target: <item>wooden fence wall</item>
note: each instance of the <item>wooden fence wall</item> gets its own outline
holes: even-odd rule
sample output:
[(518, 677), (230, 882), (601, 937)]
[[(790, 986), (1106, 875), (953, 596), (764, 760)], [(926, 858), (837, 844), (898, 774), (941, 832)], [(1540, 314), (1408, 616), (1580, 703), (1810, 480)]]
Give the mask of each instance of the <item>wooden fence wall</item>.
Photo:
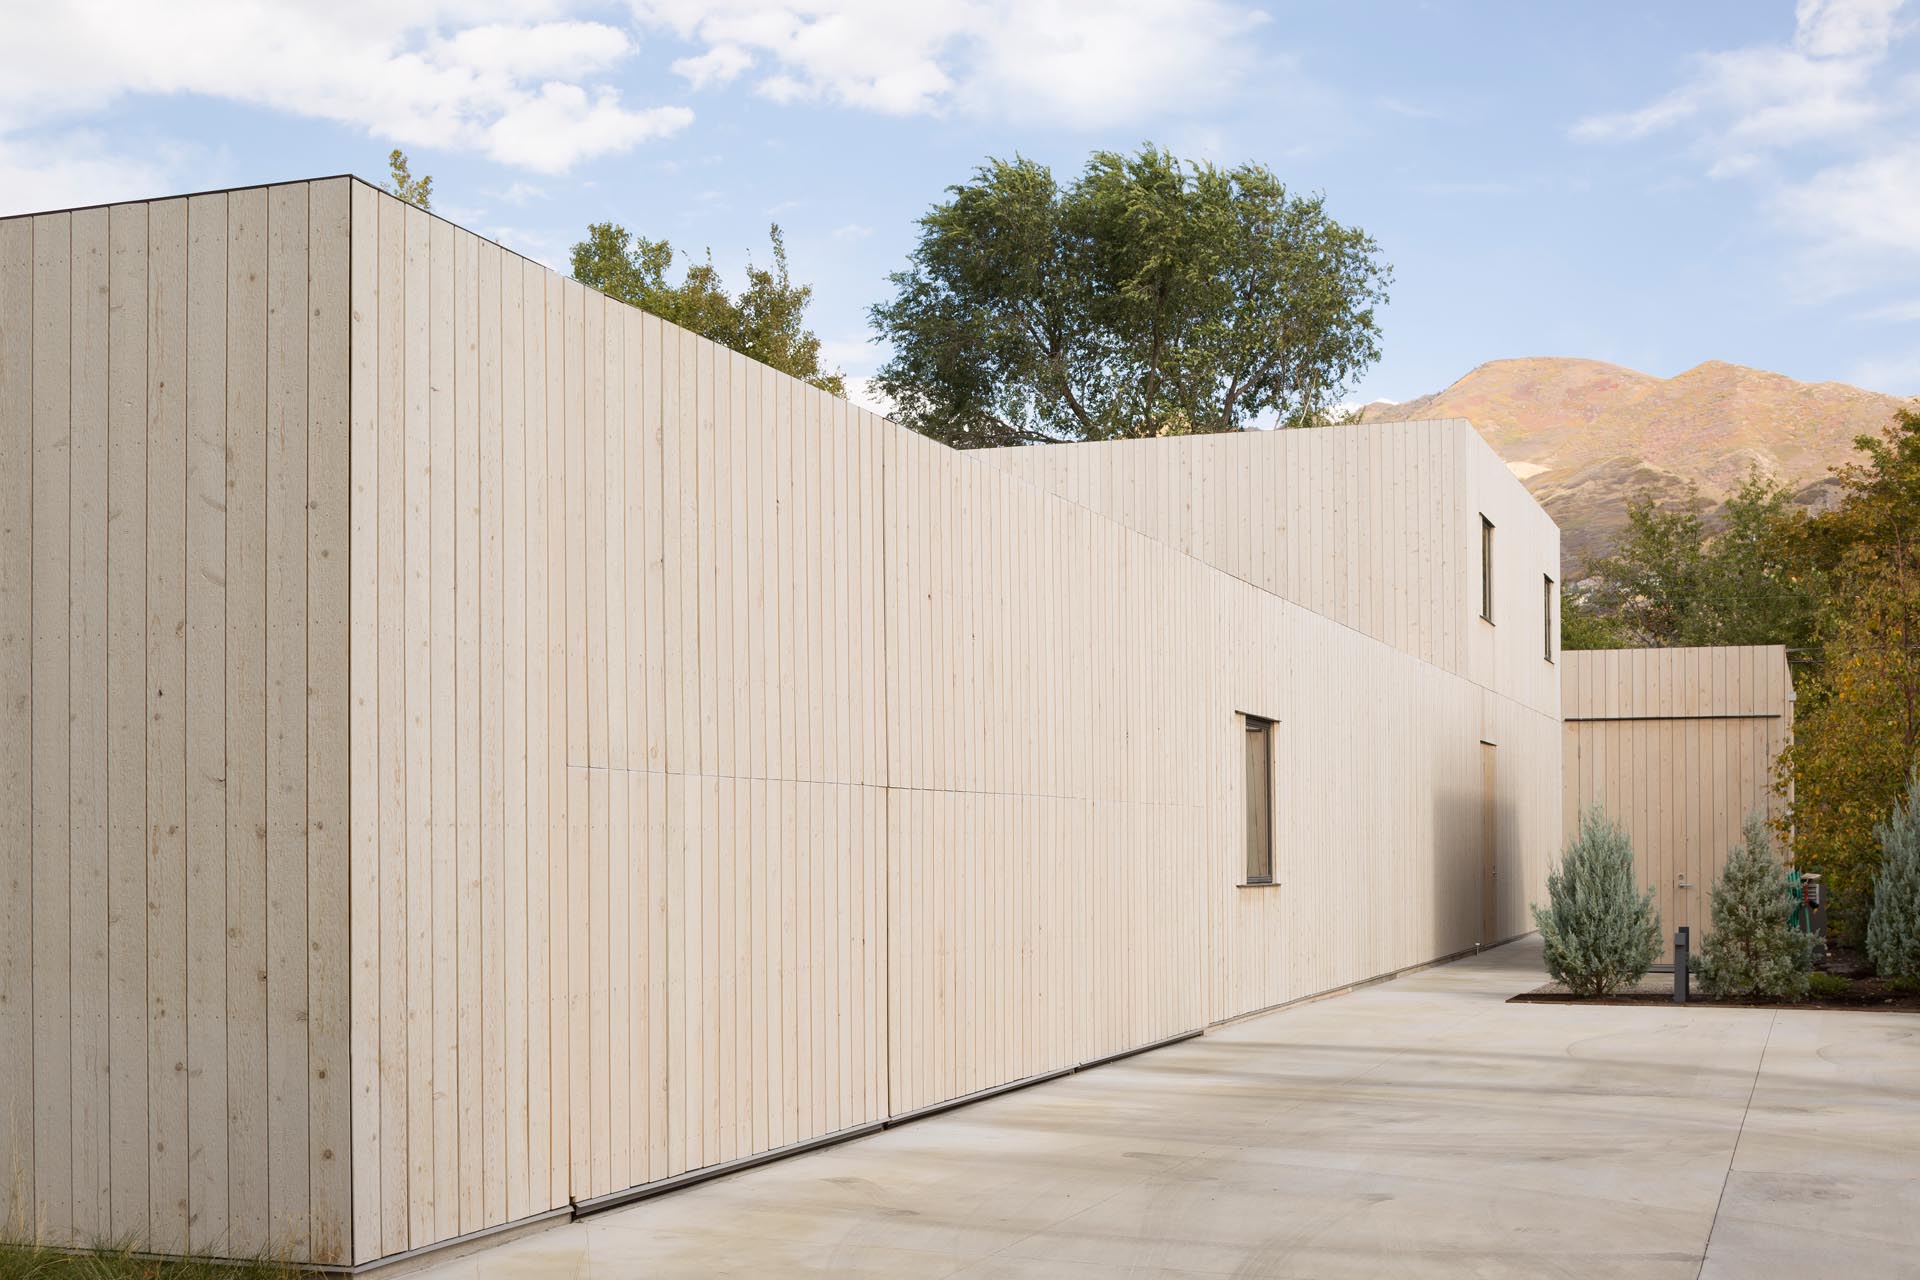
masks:
[(0, 1173), (9, 1177), (6, 1223), (60, 1240), (137, 1239), (159, 1249), (251, 1253), (291, 1239), (320, 1259), (346, 1257), (349, 1166), (346, 901), (348, 516), (346, 458), (349, 182), (336, 180), (0, 220), (0, 917)]
[[(1468, 431), (1361, 428), (1297, 447), (1280, 435), (1144, 443), (1180, 475), (1270, 476), (1286, 484), (1285, 524), (1252, 509), (1197, 548), (979, 455), (959, 454), (583, 287), (357, 182), (333, 180), (0, 224), (0, 699), (32, 711), (32, 733), (0, 735), (0, 839), (0, 878), (29, 889), (0, 903), (0, 1098), (35, 1219), (64, 1239), (105, 1218), (166, 1248), (284, 1247), (320, 1260), (370, 1261), (662, 1178), (849, 1129), (1516, 934), (1556, 837), (1557, 696), (1536, 636), (1479, 633), (1475, 509), (1548, 538), (1553, 528)], [(149, 249), (136, 406), (76, 413), (83, 366), (48, 312), (76, 306), (90, 265), (51, 237), (91, 219), (182, 230), (186, 253)], [(1243, 888), (1243, 714), (1276, 720), (1275, 886)], [(88, 870), (90, 796), (66, 771), (123, 764), (120, 743), (138, 744), (143, 817)], [(96, 1087), (94, 991), (107, 1035), (142, 1044), (140, 1083), (118, 1112), (66, 1101)], [(147, 1181), (118, 1217), (113, 1115), (139, 1134)], [(138, 640), (117, 629), (122, 540), (140, 556)], [(115, 441), (145, 447), (142, 512), (118, 501)], [(85, 603), (96, 524), (106, 535), (104, 626)], [(1219, 564), (1231, 553), (1298, 564), (1322, 586)], [(1500, 570), (1522, 581), (1551, 550), (1515, 537)], [(67, 896), (67, 854), (120, 897)], [(1397, 504), (1416, 504), (1388, 538), (1347, 542)], [(109, 465), (89, 462), (84, 429), (104, 432)], [(145, 913), (138, 948), (114, 927)], [(85, 946), (108, 938), (104, 979)], [(76, 654), (106, 675), (83, 689)]]
[(1570, 837), (1583, 810), (1597, 804), (1630, 832), (1642, 881), (1654, 888), (1668, 950), (1675, 928), (1690, 926), (1696, 943), (1710, 925), (1709, 896), (1749, 813), (1777, 816), (1785, 801), (1774, 789), (1775, 765), (1792, 738), (1794, 701), (1786, 650), (1778, 646), (1568, 652), (1564, 657), (1563, 830)]

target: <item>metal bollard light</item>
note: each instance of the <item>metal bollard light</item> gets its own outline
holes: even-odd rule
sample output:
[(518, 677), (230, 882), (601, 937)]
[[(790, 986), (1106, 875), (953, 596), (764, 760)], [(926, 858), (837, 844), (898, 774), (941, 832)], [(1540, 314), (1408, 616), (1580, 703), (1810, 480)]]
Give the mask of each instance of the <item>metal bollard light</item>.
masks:
[(1674, 983), (1673, 1002), (1680, 1004), (1688, 1003), (1689, 991), (1689, 946), (1690, 932), (1688, 926), (1679, 927), (1674, 936)]

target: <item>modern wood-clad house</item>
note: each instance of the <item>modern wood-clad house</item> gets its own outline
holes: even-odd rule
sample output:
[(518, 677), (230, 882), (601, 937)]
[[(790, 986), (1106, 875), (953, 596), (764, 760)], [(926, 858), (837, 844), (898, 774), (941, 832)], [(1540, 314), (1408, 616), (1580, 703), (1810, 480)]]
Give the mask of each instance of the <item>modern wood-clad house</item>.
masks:
[(1564, 832), (1571, 837), (1582, 810), (1598, 804), (1631, 835), (1640, 881), (1654, 889), (1669, 954), (1674, 930), (1687, 925), (1696, 946), (1711, 924), (1709, 896), (1751, 812), (1775, 819), (1790, 798), (1775, 791), (1776, 764), (1792, 740), (1795, 699), (1786, 650), (1781, 645), (1567, 652), (1563, 659), (1564, 771)]
[(337, 178), (0, 220), (0, 1164), (11, 1222), (60, 1241), (124, 1238), (164, 1251), (286, 1251), (324, 1264), (363, 1265), (888, 1121), (1522, 933), (1561, 833), (1556, 528), (1466, 423), (1444, 421), (961, 454), (599, 294), (350, 178)]

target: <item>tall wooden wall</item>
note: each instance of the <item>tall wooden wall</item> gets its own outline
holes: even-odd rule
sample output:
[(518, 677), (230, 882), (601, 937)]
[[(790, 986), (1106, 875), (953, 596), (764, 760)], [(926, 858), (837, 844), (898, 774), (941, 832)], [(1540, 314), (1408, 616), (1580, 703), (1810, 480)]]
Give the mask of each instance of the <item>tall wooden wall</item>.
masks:
[(1563, 835), (1572, 836), (1581, 812), (1596, 804), (1628, 829), (1642, 883), (1653, 887), (1668, 948), (1675, 928), (1690, 926), (1696, 944), (1710, 925), (1709, 895), (1750, 813), (1777, 816), (1786, 800), (1774, 790), (1776, 764), (1793, 737), (1794, 698), (1786, 651), (1778, 645), (1568, 652), (1564, 661)]
[(354, 201), (352, 633), (355, 1253), (363, 1260), (425, 1245), (551, 1208), (885, 1116), (885, 770), (882, 448), (891, 431), (865, 412), (599, 294), (363, 185)]
[[(1200, 786), (1208, 787), (1210, 984), (1207, 1013), (1215, 1021), (1529, 929), (1526, 904), (1541, 898), (1559, 827), (1554, 798), (1560, 698), (1558, 643), (1542, 587), (1559, 576), (1558, 529), (1466, 421), (1442, 421), (987, 450), (972, 455), (1214, 568), (1235, 589), (1233, 622), (1196, 656), (1217, 674), (1199, 702), (1274, 719), (1279, 779), (1275, 886), (1229, 890), (1242, 845), (1235, 737), (1216, 723)], [(1477, 889), (1484, 813), (1482, 742), (1494, 744), (1497, 919), (1486, 933)], [(1481, 619), (1481, 515), (1494, 521), (1494, 620)], [(1367, 859), (1328, 857), (1329, 848), (1365, 848)]]
[(346, 1258), (349, 1168), (346, 911), (348, 514), (346, 457), (349, 182), (336, 180), (0, 220), (0, 950), (0, 1173), (8, 1178), (7, 1224), (61, 1241), (140, 1240), (158, 1249), (247, 1253), (284, 1245), (321, 1260)]
[[(0, 1099), (50, 1233), (79, 1239), (101, 1214), (166, 1248), (290, 1250), (367, 1262), (627, 1188), (916, 1110), (1515, 934), (1557, 831), (1558, 695), (1524, 589), (1555, 532), (1488, 453), (1449, 427), (1145, 442), (1136, 483), (1180, 477), (1209, 523), (1200, 542), (985, 455), (959, 454), (623, 305), (361, 184), (341, 180), (0, 223), (0, 465), (0, 507), (0, 693), (32, 731), (2, 735), (0, 871), (27, 890), (0, 901)], [(147, 238), (138, 377), (84, 412), (77, 312), (89, 266), (55, 232), (139, 217)], [(1276, 886), (1243, 888), (1243, 713), (1276, 720)], [(1480, 631), (1476, 509), (1499, 510), (1516, 615)], [(1499, 743), (1499, 894), (1483, 913), (1484, 742)], [(143, 1198), (114, 1218), (123, 1169), (112, 1116), (144, 1135)], [(144, 1046), (137, 1090), (87, 1057), (96, 1028)], [(108, 838), (92, 858), (85, 768), (105, 769)], [(116, 765), (144, 786), (141, 825), (116, 836)], [(139, 441), (144, 506), (127, 516), (114, 460)], [(102, 1208), (75, 1181), (79, 1154), (104, 1174)], [(82, 571), (111, 515), (99, 582)], [(138, 583), (137, 639), (116, 627)], [(105, 977), (84, 945), (106, 930)]]

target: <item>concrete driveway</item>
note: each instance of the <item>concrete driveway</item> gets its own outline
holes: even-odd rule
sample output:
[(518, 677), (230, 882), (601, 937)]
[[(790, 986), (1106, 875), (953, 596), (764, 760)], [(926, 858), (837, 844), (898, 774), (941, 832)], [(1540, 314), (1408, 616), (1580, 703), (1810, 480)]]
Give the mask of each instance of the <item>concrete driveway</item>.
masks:
[(1536, 939), (1347, 995), (1247, 1021), (1211, 1035), (866, 1138), (501, 1244), (418, 1272), (445, 1280), (814, 1274), (883, 1276), (1712, 1277), (1920, 1276), (1920, 1019), (1915, 1014), (1514, 1005), (1505, 997), (1542, 982)]

